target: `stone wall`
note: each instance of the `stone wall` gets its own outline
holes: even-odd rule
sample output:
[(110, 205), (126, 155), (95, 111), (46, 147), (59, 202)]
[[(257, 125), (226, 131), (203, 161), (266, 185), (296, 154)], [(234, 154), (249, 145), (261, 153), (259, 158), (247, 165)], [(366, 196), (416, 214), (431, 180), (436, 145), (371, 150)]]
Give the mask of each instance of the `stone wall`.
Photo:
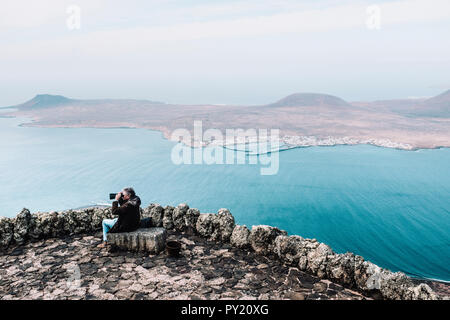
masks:
[[(211, 241), (229, 242), (232, 246), (246, 250), (251, 250), (259, 254), (280, 260), (287, 265), (297, 267), (301, 270), (324, 279), (339, 283), (348, 288), (354, 289), (367, 294), (376, 293), (385, 299), (420, 300), (434, 300), (439, 298), (427, 284), (422, 283), (415, 286), (409, 277), (400, 272), (391, 272), (363, 259), (362, 257), (349, 252), (342, 254), (335, 253), (329, 246), (314, 239), (306, 239), (296, 235), (288, 236), (287, 232), (274, 227), (264, 225), (252, 226), (251, 230), (244, 226), (235, 224), (234, 218), (227, 209), (220, 209), (217, 214), (209, 213), (200, 213), (199, 209), (191, 208), (186, 204), (180, 204), (176, 207), (168, 206), (163, 207), (158, 204), (151, 204), (146, 208), (142, 209), (141, 214), (142, 218), (151, 217), (153, 226), (162, 227), (192, 234), (197, 234)], [(101, 223), (103, 219), (112, 217), (110, 208), (86, 208), (88, 209), (32, 214), (25, 208), (14, 218), (0, 218), (0, 247), (4, 249), (12, 245), (20, 245), (28, 241), (34, 241), (47, 238), (68, 236), (76, 234), (95, 232), (101, 230)]]
[(111, 208), (88, 208), (80, 210), (69, 210), (61, 212), (47, 212), (31, 214), (28, 209), (24, 209), (14, 218), (10, 218), (0, 217), (0, 247), (4, 249), (11, 245), (20, 245), (30, 241), (36, 241), (42, 239), (68, 236), (78, 234), (95, 232), (101, 229), (103, 219), (112, 218)]

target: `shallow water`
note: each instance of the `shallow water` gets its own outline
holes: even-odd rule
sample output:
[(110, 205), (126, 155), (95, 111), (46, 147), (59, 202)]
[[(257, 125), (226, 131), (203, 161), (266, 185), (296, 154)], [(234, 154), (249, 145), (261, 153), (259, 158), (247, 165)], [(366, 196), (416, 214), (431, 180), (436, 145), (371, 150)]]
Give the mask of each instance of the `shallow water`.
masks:
[(364, 145), (348, 146), (298, 148), (279, 153), (280, 162), (278, 175), (260, 176), (260, 165), (241, 165), (174, 165), (170, 157), (174, 142), (163, 139), (159, 132), (137, 129), (92, 129), (30, 128), (17, 126), (25, 120), (10, 118), (0, 118), (0, 170), (1, 200), (0, 215), (13, 217), (25, 206), (33, 212), (60, 210), (94, 204), (109, 203), (108, 194), (132, 185), (141, 197), (145, 206), (151, 202), (175, 206), (183, 201), (204, 212), (214, 212), (223, 207), (229, 208), (239, 224), (253, 225), (262, 224), (277, 226), (289, 232), (328, 243), (336, 252), (351, 251), (383, 267), (416, 276), (450, 281), (450, 149), (404, 151)]

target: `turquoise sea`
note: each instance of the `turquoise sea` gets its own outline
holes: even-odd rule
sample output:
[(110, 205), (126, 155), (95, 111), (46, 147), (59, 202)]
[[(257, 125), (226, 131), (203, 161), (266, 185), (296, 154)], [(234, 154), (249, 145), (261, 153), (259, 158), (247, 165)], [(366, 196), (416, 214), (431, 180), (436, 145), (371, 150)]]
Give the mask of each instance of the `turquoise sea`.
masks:
[(93, 129), (31, 128), (18, 126), (27, 120), (12, 118), (0, 118), (0, 216), (14, 217), (24, 206), (32, 211), (54, 211), (91, 205), (109, 203), (108, 194), (127, 186), (133, 186), (142, 199), (145, 206), (152, 202), (164, 205), (175, 205), (185, 202), (203, 212), (214, 212), (223, 207), (230, 209), (239, 224), (253, 225), (262, 224), (277, 226), (293, 234), (316, 239), (329, 245), (338, 253), (350, 251), (393, 271), (402, 271), (412, 276), (450, 281), (450, 149), (404, 151), (364, 145), (300, 148), (279, 152), (279, 173), (271, 176), (260, 175), (260, 165), (174, 165), (170, 156), (175, 143), (164, 139), (160, 132), (138, 129)]

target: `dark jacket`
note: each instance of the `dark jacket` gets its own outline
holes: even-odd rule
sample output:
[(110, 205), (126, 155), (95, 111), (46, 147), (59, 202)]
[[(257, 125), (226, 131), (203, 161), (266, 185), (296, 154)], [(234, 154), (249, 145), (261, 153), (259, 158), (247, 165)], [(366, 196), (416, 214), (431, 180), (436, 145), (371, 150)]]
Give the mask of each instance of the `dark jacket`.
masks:
[(109, 231), (110, 233), (129, 232), (134, 231), (138, 229), (140, 224), (140, 207), (141, 201), (139, 197), (135, 196), (127, 201), (121, 199), (112, 203), (112, 215), (118, 215), (118, 220), (114, 225)]

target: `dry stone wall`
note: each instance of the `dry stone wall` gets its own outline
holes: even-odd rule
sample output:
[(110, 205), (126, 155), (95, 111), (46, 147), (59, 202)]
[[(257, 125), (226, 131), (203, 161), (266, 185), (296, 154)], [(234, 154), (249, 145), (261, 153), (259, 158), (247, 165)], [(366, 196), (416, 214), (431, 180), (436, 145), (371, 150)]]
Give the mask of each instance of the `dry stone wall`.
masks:
[[(289, 236), (287, 232), (271, 226), (263, 225), (254, 226), (250, 229), (245, 226), (235, 224), (235, 220), (229, 210), (221, 209), (216, 213), (204, 213), (183, 203), (175, 207), (152, 204), (141, 210), (142, 218), (150, 217), (154, 227), (164, 227), (165, 229), (197, 234), (209, 240), (228, 243), (243, 250), (252, 250), (258, 254), (281, 260), (286, 265), (296, 267), (320, 278), (329, 280), (364, 293), (379, 293), (384, 299), (421, 300), (434, 300), (439, 298), (427, 284), (422, 283), (415, 286), (409, 277), (400, 272), (392, 272), (382, 268), (352, 253), (335, 253), (329, 246), (314, 239), (306, 239), (296, 235)], [(75, 234), (90, 233), (100, 230), (102, 220), (106, 218), (112, 218), (110, 208), (88, 208), (80, 210), (70, 210), (62, 212), (39, 213), (31, 214), (29, 210), (24, 209), (14, 218), (8, 218), (0, 217), (0, 247), (4, 249), (13, 245), (21, 245), (29, 241), (36, 241), (41, 239), (70, 236)]]

